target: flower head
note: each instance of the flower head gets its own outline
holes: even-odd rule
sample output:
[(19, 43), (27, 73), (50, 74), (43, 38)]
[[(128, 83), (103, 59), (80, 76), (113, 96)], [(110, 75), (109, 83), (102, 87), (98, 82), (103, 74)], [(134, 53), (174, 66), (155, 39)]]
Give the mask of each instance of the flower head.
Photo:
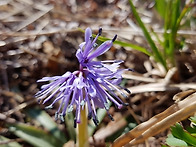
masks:
[[(40, 91), (36, 95), (39, 101), (43, 101), (43, 104), (47, 102), (54, 97), (55, 97), (52, 103), (45, 108), (52, 108), (57, 101), (61, 101), (58, 109), (55, 116), (56, 119), (61, 119), (61, 121), (64, 121), (64, 117), (68, 111), (68, 113), (72, 111), (76, 106), (75, 121), (75, 125), (80, 122), (80, 112), (83, 108), (85, 104), (87, 104), (88, 110), (88, 119), (93, 118), (93, 120), (96, 125), (98, 124), (98, 120), (96, 116), (96, 108), (104, 108), (107, 112), (110, 118), (113, 120), (112, 116), (108, 113), (109, 107), (109, 101), (113, 102), (119, 109), (126, 104), (116, 95), (114, 91), (118, 91), (125, 97), (127, 96), (119, 89), (119, 85), (121, 81), (123, 69), (118, 69), (119, 65), (124, 61), (118, 60), (96, 61), (92, 60), (101, 55), (110, 49), (117, 36), (116, 34), (113, 39), (109, 41), (106, 41), (99, 46), (96, 43), (97, 37), (101, 35), (102, 29), (100, 29), (98, 34), (93, 40), (91, 28), (87, 28), (85, 32), (85, 42), (81, 43), (77, 51), (76, 56), (78, 59), (80, 66), (79, 70), (72, 73), (67, 71), (63, 76), (45, 77), (37, 81), (40, 82), (51, 82), (42, 86)], [(129, 92), (126, 88), (125, 91)]]

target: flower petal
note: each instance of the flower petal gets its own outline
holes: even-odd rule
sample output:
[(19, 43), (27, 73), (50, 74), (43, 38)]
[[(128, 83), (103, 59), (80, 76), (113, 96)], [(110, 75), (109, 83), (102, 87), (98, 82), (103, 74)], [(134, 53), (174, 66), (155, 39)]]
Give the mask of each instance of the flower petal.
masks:
[(107, 51), (112, 47), (113, 43), (112, 41), (107, 41), (103, 43), (93, 52), (93, 53), (88, 56), (88, 60), (92, 60), (94, 58), (103, 54)]
[(56, 80), (57, 79), (62, 77), (60, 76), (55, 76), (51, 77), (44, 77), (41, 79), (37, 80), (37, 82), (43, 82)]
[(88, 27), (85, 31), (85, 39), (86, 45), (90, 40), (91, 42), (90, 38), (92, 35), (92, 30)]

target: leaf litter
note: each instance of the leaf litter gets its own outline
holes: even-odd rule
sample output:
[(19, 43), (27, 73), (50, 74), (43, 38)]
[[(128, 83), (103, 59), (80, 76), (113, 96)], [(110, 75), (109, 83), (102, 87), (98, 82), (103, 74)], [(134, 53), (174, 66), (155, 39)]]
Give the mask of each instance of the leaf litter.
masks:
[[(18, 137), (10, 133), (6, 124), (21, 123), (27, 123), (38, 128), (43, 127), (28, 117), (24, 112), (29, 108), (34, 108), (38, 106), (34, 95), (38, 90), (40, 86), (36, 84), (36, 80), (46, 76), (60, 75), (64, 73), (68, 70), (73, 71), (79, 66), (75, 57), (75, 53), (83, 38), (83, 33), (77, 28), (82, 28), (91, 27), (96, 34), (99, 27), (104, 28), (103, 36), (110, 38), (118, 33), (118, 40), (127, 42), (141, 46), (150, 49), (140, 29), (136, 24), (129, 7), (127, 1), (109, 0), (94, 1), (90, 0), (74, 0), (61, 0), (57, 1), (51, 0), (2, 0), (0, 3), (0, 66), (0, 129), (1, 135), (17, 142), (17, 141)], [(189, 99), (194, 100), (195, 96), (196, 82), (196, 53), (195, 44), (196, 32), (193, 30), (179, 30), (178, 35), (182, 37), (186, 37), (186, 48), (182, 51), (176, 53), (176, 68), (172, 69), (167, 72), (157, 63), (146, 55), (129, 47), (122, 47), (115, 44), (109, 52), (101, 57), (108, 60), (116, 58), (120, 60), (125, 60), (124, 68), (132, 68), (134, 72), (129, 72), (124, 74), (124, 83), (132, 93), (128, 99), (122, 99), (130, 104), (128, 107), (121, 110), (116, 110), (112, 105), (110, 110), (116, 121), (110, 122), (108, 118), (104, 117), (100, 125), (89, 139), (92, 146), (98, 146), (101, 141), (101, 146), (106, 146), (106, 142), (111, 144), (115, 138), (111, 138), (126, 129), (130, 122), (135, 122), (138, 126), (129, 133), (134, 134), (134, 138), (128, 138), (130, 142), (129, 145), (135, 145), (140, 143), (140, 146), (153, 145), (159, 146), (163, 143), (168, 131), (164, 131), (172, 124), (188, 117), (192, 113), (190, 109), (195, 105)], [(148, 27), (149, 24), (157, 34), (163, 34), (158, 18), (152, 9), (149, 8), (151, 2), (147, 1), (144, 4), (138, 1), (134, 4), (139, 8), (141, 17)], [(58, 124), (58, 128), (67, 135), (69, 134), (64, 124)], [(18, 141), (21, 144), (25, 146), (32, 146), (23, 139)], [(51, 110), (46, 111), (54, 118), (55, 111)], [(160, 131), (156, 131), (163, 125), (166, 127)], [(40, 106), (43, 111), (45, 106)], [(189, 109), (190, 114), (185, 114)], [(157, 121), (151, 121), (157, 118)]]

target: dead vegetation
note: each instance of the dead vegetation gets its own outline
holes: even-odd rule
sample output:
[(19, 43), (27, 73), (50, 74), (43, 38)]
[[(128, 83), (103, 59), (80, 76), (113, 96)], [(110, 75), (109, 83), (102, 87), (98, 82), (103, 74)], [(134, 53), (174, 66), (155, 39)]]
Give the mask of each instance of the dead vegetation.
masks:
[[(83, 28), (90, 27), (96, 32), (100, 26), (103, 28), (103, 36), (110, 38), (118, 33), (118, 40), (128, 42), (149, 48), (149, 47), (140, 29), (136, 24), (127, 1), (122, 0), (93, 0), (38, 0), (1, 0), (0, 3), (0, 101), (0, 135), (8, 138), (25, 146), (30, 146), (30, 144), (10, 133), (6, 124), (19, 122), (34, 125), (38, 125), (33, 121), (28, 119), (28, 116), (24, 113), (27, 108), (41, 107), (44, 110), (44, 105), (38, 105), (34, 95), (38, 90), (39, 86), (36, 81), (44, 76), (48, 76), (61, 75), (67, 71), (73, 71), (78, 68), (78, 64), (75, 55), (78, 46), (83, 40), (83, 33), (77, 28)], [(106, 116), (94, 134), (89, 140), (92, 146), (106, 146), (105, 141), (111, 143), (115, 138), (111, 137), (123, 128), (127, 127), (130, 122), (141, 124), (130, 132), (132, 139), (128, 134), (129, 146), (145, 142), (139, 146), (159, 146), (163, 143), (168, 131), (166, 128), (178, 121), (186, 118), (195, 112), (196, 66), (196, 33), (193, 28), (192, 30), (179, 30), (178, 34), (182, 37), (186, 37), (186, 48), (182, 51), (176, 53), (176, 67), (172, 68), (167, 72), (152, 59), (140, 52), (134, 50), (128, 47), (122, 47), (118, 45), (114, 45), (110, 51), (101, 57), (104, 59), (113, 59), (115, 58), (124, 60), (123, 68), (130, 68), (135, 71), (124, 73), (124, 84), (132, 93), (129, 98), (124, 100), (129, 103), (129, 107), (117, 110), (112, 106), (110, 110), (114, 117), (115, 121), (111, 123)], [(162, 22), (151, 6), (152, 1), (135, 1), (143, 20), (146, 25), (151, 25), (155, 32), (162, 34), (161, 27)], [(66, 125), (58, 124), (60, 129), (67, 133)], [(52, 118), (56, 110), (47, 110)], [(194, 107), (194, 111), (190, 108)]]

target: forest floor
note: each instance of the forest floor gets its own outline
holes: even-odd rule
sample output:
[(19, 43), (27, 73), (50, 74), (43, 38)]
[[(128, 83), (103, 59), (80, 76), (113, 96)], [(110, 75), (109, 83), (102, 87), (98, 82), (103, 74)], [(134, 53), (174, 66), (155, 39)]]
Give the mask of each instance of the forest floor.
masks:
[[(38, 126), (33, 120), (29, 119), (24, 110), (38, 107), (44, 110), (45, 105), (39, 105), (34, 95), (39, 90), (40, 86), (35, 82), (45, 76), (52, 76), (61, 75), (68, 71), (73, 71), (78, 69), (78, 63), (75, 54), (79, 44), (84, 41), (84, 33), (77, 28), (84, 30), (89, 26), (96, 35), (99, 27), (103, 28), (102, 36), (112, 39), (116, 33), (118, 36), (117, 40), (134, 44), (144, 47), (151, 50), (141, 30), (138, 26), (130, 10), (130, 6), (126, 0), (57, 0), (1, 0), (0, 3), (0, 98), (0, 135), (18, 142), (24, 146), (32, 146), (27, 142), (11, 133), (5, 123), (14, 122), (19, 122), (31, 125)], [(175, 103), (173, 96), (178, 93), (184, 91), (196, 89), (196, 34), (190, 30), (180, 31), (179, 36), (186, 37), (187, 47), (185, 51), (175, 53), (175, 59), (176, 67), (166, 72), (162, 66), (146, 55), (129, 47), (125, 47), (115, 44), (108, 52), (101, 56), (98, 60), (109, 60), (113, 59), (124, 60), (121, 68), (131, 68), (135, 72), (127, 72), (123, 74), (124, 79), (123, 82), (124, 86), (129, 89), (132, 93), (125, 101), (129, 103), (129, 106), (119, 110), (111, 105), (110, 112), (114, 117), (115, 121), (110, 121), (106, 115), (101, 123), (94, 133), (94, 137), (89, 139), (92, 146), (106, 146), (112, 142), (112, 136), (117, 134), (121, 129), (131, 125), (139, 124), (146, 121), (165, 110)], [(162, 34), (163, 21), (154, 9), (152, 1), (148, 0), (146, 1), (135, 1), (135, 5), (143, 21), (147, 27), (151, 28), (159, 34)], [(161, 144), (165, 144), (165, 140), (170, 130), (169, 129), (149, 138), (143, 143), (135, 146), (161, 146)], [(56, 111), (59, 105), (55, 105), (55, 108), (51, 110), (46, 110), (53, 119)], [(66, 133), (66, 126), (57, 122), (59, 128)], [(124, 119), (125, 118), (129, 121), (118, 121)]]

